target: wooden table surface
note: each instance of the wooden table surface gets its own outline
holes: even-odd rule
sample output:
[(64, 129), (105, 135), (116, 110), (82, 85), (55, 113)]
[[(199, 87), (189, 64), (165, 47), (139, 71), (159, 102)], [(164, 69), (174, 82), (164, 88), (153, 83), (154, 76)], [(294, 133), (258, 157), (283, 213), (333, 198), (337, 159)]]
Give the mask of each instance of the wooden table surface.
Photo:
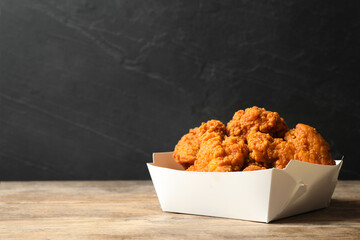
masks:
[(360, 239), (360, 181), (339, 181), (335, 191), (329, 208), (328, 208), (279, 220), (269, 224), (238, 220), (162, 212), (160, 207), (151, 181), (60, 181), (58, 182), (0, 182), (0, 239), (19, 239), (23, 240), (34, 239), (128, 239), (236, 239), (244, 238), (249, 239), (253, 238), (264, 239), (308, 239), (312, 238), (329, 239)]

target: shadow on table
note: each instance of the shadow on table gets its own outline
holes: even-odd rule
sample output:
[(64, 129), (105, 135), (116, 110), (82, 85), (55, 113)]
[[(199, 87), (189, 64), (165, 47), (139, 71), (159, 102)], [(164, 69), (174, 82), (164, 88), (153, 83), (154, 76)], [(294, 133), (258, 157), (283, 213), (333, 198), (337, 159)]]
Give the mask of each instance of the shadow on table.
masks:
[(330, 206), (328, 208), (317, 210), (307, 213), (301, 214), (294, 216), (278, 220), (270, 223), (275, 224), (290, 224), (299, 223), (306, 224), (306, 223), (314, 225), (322, 225), (325, 223), (329, 223), (333, 222), (346, 221), (356, 219), (360, 219), (360, 200), (342, 200), (332, 199)]

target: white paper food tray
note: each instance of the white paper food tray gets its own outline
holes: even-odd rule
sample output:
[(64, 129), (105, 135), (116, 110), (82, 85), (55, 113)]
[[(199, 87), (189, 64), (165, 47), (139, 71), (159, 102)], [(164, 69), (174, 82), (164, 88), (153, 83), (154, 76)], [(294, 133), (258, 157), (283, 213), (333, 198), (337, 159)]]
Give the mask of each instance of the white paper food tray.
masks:
[(274, 220), (322, 208), (328, 207), (335, 188), (339, 172), (342, 164), (342, 160), (336, 160), (336, 165), (321, 165), (291, 160), (285, 169), (270, 169), (245, 172), (202, 172), (184, 171), (183, 167), (174, 160), (170, 151), (162, 153), (153, 153), (153, 163), (147, 163), (148, 168), (161, 206), (163, 211), (239, 219), (263, 222), (267, 223)]

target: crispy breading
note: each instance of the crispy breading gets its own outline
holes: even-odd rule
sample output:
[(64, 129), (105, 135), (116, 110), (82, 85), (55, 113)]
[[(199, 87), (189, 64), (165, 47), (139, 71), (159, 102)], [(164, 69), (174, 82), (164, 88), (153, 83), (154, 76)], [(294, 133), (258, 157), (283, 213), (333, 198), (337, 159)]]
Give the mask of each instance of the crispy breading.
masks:
[(247, 147), (244, 141), (237, 137), (227, 137), (225, 134), (225, 125), (219, 121), (215, 120), (211, 120), (206, 123), (203, 123), (199, 130), (199, 138), (201, 139), (200, 148), (197, 155), (197, 159), (194, 163), (194, 167), (190, 167), (189, 171), (197, 171), (218, 172), (239, 171), (243, 167), (244, 161), (247, 157), (248, 153)]
[[(285, 135), (285, 139), (289, 148), (290, 145), (294, 154), (292, 159), (312, 163), (327, 165), (334, 165), (335, 161), (333, 160), (329, 151), (329, 146), (327, 142), (323, 138), (313, 127), (304, 124), (298, 123), (295, 129), (289, 130)], [(280, 159), (275, 162), (275, 167), (280, 168), (284, 168), (288, 163), (290, 159), (285, 157), (286, 158)]]
[(189, 133), (185, 134), (179, 141), (178, 143), (175, 147), (173, 154), (173, 158), (185, 168), (185, 169), (192, 165), (193, 165), (200, 147), (200, 141), (198, 136), (199, 128), (189, 129)]
[(248, 165), (245, 169), (244, 167), (243, 171), (250, 171), (263, 170), (267, 168), (258, 165), (252, 164)]
[(275, 167), (280, 169), (285, 168), (291, 159), (312, 163), (332, 165), (336, 163), (329, 152), (329, 145), (314, 128), (304, 124), (297, 124), (296, 128), (289, 130), (283, 118), (280, 117), (278, 113), (264, 110), (264, 108), (252, 107), (245, 110), (240, 110), (235, 113), (233, 119), (225, 126), (222, 122), (215, 120), (211, 120), (194, 129), (190, 129), (189, 133), (184, 135), (176, 145), (173, 156), (175, 160), (181, 164), (189, 171), (225, 172), (232, 171), (251, 171)]
[(283, 137), (288, 128), (283, 118), (281, 118), (277, 112), (268, 111), (263, 108), (259, 108), (255, 106), (254, 107), (245, 109), (245, 111), (241, 110), (237, 111), (234, 115), (232, 120), (228, 122), (226, 129), (228, 136), (238, 136), (246, 139), (248, 134), (251, 132), (256, 132), (269, 133), (273, 137)]
[(247, 139), (248, 146), (249, 150), (249, 158), (265, 167), (268, 168), (272, 166), (272, 161), (277, 141), (274, 141), (274, 140), (270, 135), (266, 133), (256, 132), (252, 132), (248, 134)]

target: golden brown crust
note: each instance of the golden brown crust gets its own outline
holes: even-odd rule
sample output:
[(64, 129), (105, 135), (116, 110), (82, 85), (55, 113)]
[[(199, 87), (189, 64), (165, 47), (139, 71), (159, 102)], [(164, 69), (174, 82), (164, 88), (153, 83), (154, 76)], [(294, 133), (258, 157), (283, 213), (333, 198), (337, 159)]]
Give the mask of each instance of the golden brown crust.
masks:
[(245, 109), (245, 111), (241, 110), (235, 113), (232, 120), (228, 123), (226, 128), (228, 136), (239, 136), (245, 139), (250, 132), (256, 132), (269, 133), (273, 137), (283, 137), (288, 128), (283, 118), (281, 118), (277, 112), (266, 111), (264, 108), (259, 108), (255, 106), (254, 107)]
[(244, 141), (237, 137), (227, 137), (225, 134), (225, 125), (220, 122), (221, 121), (212, 120), (205, 123), (203, 123), (199, 130), (199, 136), (201, 140), (200, 147), (197, 155), (197, 159), (194, 163), (194, 167), (190, 170), (199, 171), (216, 172), (220, 172), (239, 171), (243, 167), (244, 161), (247, 157), (248, 153), (247, 147)]
[[(306, 162), (327, 165), (334, 165), (335, 161), (333, 160), (329, 151), (329, 146), (327, 142), (323, 138), (314, 128), (304, 124), (298, 123), (295, 129), (292, 129), (287, 132), (285, 136), (285, 141), (286, 139), (288, 145), (292, 146), (294, 152), (293, 159)], [(282, 159), (284, 160), (279, 160), (275, 163), (275, 167), (280, 168), (284, 168), (290, 160), (289, 158)]]
[(261, 164), (266, 167), (271, 167), (272, 165), (272, 161), (274, 153), (274, 150), (276, 146), (277, 141), (276, 143), (274, 140), (270, 135), (266, 133), (256, 132), (252, 132), (248, 134), (247, 140), (249, 151), (250, 151), (249, 156), (250, 160), (252, 160)]
[(245, 169), (244, 167), (243, 171), (250, 171), (263, 170), (267, 168), (258, 165), (252, 164), (250, 165), (248, 165)]
[(290, 160), (294, 158), (295, 149), (294, 145), (283, 140), (275, 140), (277, 141), (273, 154), (273, 167), (278, 168), (284, 168)]
[(184, 135), (180, 140), (176, 146), (173, 155), (174, 159), (181, 164), (189, 171), (206, 171), (213, 172), (244, 171), (251, 171), (275, 167), (276, 168), (285, 168), (289, 161), (293, 159), (306, 162), (331, 165), (335, 164), (329, 152), (329, 145), (314, 128), (304, 124), (298, 124), (295, 129), (289, 130), (284, 120), (275, 112), (266, 111), (264, 108), (252, 107), (245, 110), (240, 110), (235, 113), (233, 119), (225, 126), (222, 122), (215, 120), (211, 120), (194, 129), (190, 129), (189, 133)]
[(195, 169), (194, 165), (192, 165), (185, 170), (187, 171), (195, 171)]
[(196, 159), (196, 156), (199, 150), (200, 146), (200, 141), (198, 136), (199, 128), (193, 128), (195, 129), (190, 129), (188, 134), (186, 134), (180, 139), (178, 143), (175, 147), (173, 154), (173, 158), (185, 168), (185, 169), (192, 165)]

